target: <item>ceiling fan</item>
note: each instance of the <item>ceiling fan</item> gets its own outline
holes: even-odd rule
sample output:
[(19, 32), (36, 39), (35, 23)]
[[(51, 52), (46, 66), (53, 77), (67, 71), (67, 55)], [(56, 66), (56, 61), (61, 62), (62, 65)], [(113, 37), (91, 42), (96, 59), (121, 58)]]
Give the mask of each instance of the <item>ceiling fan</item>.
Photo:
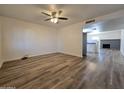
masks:
[(49, 17), (50, 18), (48, 18), (43, 21), (51, 21), (53, 23), (58, 23), (60, 19), (61, 20), (68, 20), (68, 18), (64, 17), (62, 17), (60, 16), (62, 12), (61, 10), (57, 11), (54, 11), (49, 13), (43, 12), (41, 13), (43, 14)]

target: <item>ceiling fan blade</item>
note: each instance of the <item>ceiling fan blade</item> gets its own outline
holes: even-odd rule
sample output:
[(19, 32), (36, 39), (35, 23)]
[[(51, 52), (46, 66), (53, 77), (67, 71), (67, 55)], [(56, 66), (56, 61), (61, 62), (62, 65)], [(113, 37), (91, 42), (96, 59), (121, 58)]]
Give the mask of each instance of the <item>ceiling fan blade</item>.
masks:
[(58, 17), (58, 19), (64, 20), (68, 20), (68, 18), (62, 17)]
[(46, 19), (43, 21), (48, 21), (52, 19), (50, 18)]
[(52, 16), (55, 16), (56, 14), (56, 12), (52, 12)]
[(49, 14), (44, 12), (40, 12), (43, 14), (48, 16), (52, 16)]
[(58, 12), (59, 16), (62, 12), (62, 10), (59, 10)]

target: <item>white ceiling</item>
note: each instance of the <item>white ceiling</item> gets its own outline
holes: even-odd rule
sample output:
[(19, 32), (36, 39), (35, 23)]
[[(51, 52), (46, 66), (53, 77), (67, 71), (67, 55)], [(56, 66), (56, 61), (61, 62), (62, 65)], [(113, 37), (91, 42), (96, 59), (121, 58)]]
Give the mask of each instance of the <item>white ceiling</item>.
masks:
[(94, 31), (94, 29), (100, 32), (110, 31), (121, 30), (119, 29), (124, 29), (124, 16), (122, 17), (109, 20), (102, 21), (91, 23), (93, 24), (86, 25), (84, 26), (84, 30), (88, 32), (90, 32)]
[[(28, 5), (30, 4), (26, 5), (27, 4), (23, 5), (19, 5), (15, 4), (17, 5), (0, 5), (0, 14), (1, 16), (5, 16), (19, 19), (22, 19), (27, 21), (36, 23), (49, 26), (59, 28), (75, 23), (80, 21), (80, 22), (87, 19), (96, 17), (108, 14), (114, 12), (118, 11), (119, 10), (124, 9), (124, 5), (115, 5), (109, 4), (105, 5), (101, 4), (103, 5), (94, 5), (78, 4), (72, 4), (74, 5), (68, 4), (60, 4), (54, 5), (48, 4)], [(54, 24), (48, 21), (49, 22), (43, 21), (43, 20), (47, 18), (47, 17), (40, 13), (43, 11), (47, 11), (45, 10), (63, 10), (62, 16), (68, 17), (70, 19), (67, 21), (60, 21), (60, 23), (58, 24)]]

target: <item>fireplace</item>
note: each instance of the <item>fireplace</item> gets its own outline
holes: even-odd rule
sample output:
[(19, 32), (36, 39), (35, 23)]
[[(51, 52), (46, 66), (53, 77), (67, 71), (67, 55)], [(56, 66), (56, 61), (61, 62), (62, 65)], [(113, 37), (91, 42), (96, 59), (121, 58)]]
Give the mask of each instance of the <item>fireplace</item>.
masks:
[(110, 48), (110, 44), (103, 44), (103, 48)]
[(120, 50), (120, 41), (122, 40), (118, 39), (106, 39), (104, 40), (100, 40), (100, 48), (102, 49), (106, 48), (111, 49), (115, 49)]

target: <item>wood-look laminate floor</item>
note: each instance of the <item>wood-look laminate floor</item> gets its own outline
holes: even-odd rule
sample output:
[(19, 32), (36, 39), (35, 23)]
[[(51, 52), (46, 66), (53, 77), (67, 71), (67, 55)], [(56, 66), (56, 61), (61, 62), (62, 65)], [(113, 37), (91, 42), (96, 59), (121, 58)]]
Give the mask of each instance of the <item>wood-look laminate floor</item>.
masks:
[(33, 88), (40, 88), (45, 89), (54, 88), (61, 89), (59, 88), (69, 89), (67, 88), (74, 89), (80, 89), (85, 88), (83, 89), (91, 88), (89, 89), (98, 88), (102, 89), (119, 88), (124, 88), (124, 58), (120, 53), (119, 51), (115, 50), (100, 50), (102, 51), (98, 54), (89, 53), (88, 56), (82, 59), (78, 57), (67, 55), (61, 53), (57, 53), (40, 56), (30, 58), (25, 60), (21, 60), (9, 62), (4, 63), (1, 69), (0, 70), (0, 88), (17, 88), (21, 89), (26, 88), (26, 89)]

